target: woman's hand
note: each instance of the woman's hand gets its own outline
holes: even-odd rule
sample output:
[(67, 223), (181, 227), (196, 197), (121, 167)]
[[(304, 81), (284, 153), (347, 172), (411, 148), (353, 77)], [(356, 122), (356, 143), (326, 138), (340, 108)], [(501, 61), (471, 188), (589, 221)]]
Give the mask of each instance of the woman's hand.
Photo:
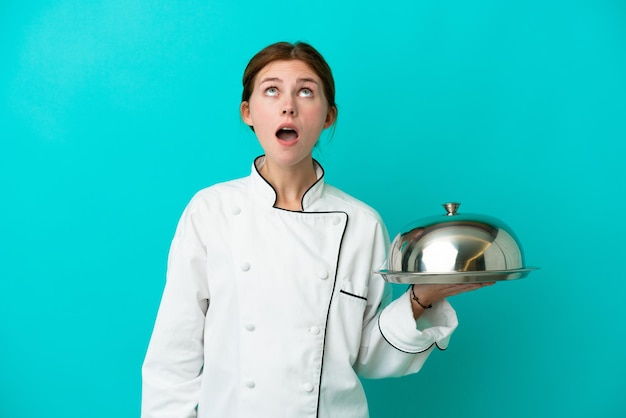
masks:
[(414, 318), (417, 319), (424, 311), (434, 303), (444, 298), (490, 286), (494, 284), (494, 282), (486, 282), (482, 283), (454, 284), (414, 284), (409, 292), (412, 305)]

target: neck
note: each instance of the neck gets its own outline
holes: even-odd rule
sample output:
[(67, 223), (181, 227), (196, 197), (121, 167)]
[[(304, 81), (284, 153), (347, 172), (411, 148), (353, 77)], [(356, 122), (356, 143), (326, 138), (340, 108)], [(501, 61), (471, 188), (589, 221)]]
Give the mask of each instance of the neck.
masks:
[(302, 200), (304, 194), (317, 180), (317, 174), (312, 159), (304, 161), (297, 166), (291, 167), (281, 167), (272, 163), (266, 159), (265, 164), (260, 168), (260, 173), (273, 187), (277, 195), (275, 207), (288, 210), (303, 211)]

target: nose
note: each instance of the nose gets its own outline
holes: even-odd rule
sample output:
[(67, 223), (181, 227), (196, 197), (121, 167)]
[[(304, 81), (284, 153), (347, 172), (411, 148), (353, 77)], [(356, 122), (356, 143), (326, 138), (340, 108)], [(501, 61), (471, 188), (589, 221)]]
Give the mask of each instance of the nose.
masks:
[(283, 104), (282, 110), (282, 114), (285, 115), (295, 116), (296, 114), (296, 108), (293, 100), (291, 99), (287, 99)]

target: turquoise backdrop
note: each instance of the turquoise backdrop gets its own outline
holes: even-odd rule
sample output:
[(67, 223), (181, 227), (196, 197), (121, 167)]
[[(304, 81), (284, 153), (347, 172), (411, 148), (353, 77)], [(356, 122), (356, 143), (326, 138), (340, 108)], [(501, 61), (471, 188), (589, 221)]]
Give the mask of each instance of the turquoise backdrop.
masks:
[(451, 298), (462, 322), (447, 351), (434, 353), (420, 374), (409, 377), (365, 382), (373, 417), (626, 417), (625, 253), (626, 59), (626, 4), (619, 0), (333, 1), (300, 2), (286, 1), (36, 0), (25, 2), (7, 0), (0, 5), (0, 418), (127, 418), (139, 416), (141, 366), (163, 287), (167, 252), (179, 215), (195, 191), (216, 182), (246, 175), (260, 149), (248, 128), (239, 120), (240, 76), (249, 58), (262, 47), (279, 40), (308, 40), (326, 56), (336, 76), (339, 119), (334, 138), (323, 140), (316, 154), (326, 169), (328, 181), (379, 209), (392, 236), (411, 220), (440, 212), (444, 201), (462, 201), (461, 211), (497, 216), (511, 225), (524, 245), (528, 265), (542, 267), (525, 279)]

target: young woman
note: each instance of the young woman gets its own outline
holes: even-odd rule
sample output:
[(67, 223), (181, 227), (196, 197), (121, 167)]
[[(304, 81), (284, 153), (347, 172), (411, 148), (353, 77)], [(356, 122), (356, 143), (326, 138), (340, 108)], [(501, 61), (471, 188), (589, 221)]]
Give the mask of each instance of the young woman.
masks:
[(457, 322), (455, 313), (444, 297), (482, 287), (478, 285), (416, 285), (396, 301), (390, 301), (391, 289), (380, 276), (372, 273), (384, 264), (388, 245), (387, 231), (375, 210), (324, 182), (324, 171), (311, 152), (323, 130), (332, 126), (337, 118), (334, 81), (329, 66), (316, 50), (305, 43), (274, 43), (253, 56), (244, 73), (241, 117), (254, 131), (265, 153), (255, 160), (249, 177), (215, 185), (199, 192), (186, 207), (176, 231), (170, 251), (166, 285), (143, 368), (142, 418), (231, 417), (368, 417), (367, 403), (358, 375), (371, 378), (407, 375), (419, 371), (434, 346), (445, 348)]

